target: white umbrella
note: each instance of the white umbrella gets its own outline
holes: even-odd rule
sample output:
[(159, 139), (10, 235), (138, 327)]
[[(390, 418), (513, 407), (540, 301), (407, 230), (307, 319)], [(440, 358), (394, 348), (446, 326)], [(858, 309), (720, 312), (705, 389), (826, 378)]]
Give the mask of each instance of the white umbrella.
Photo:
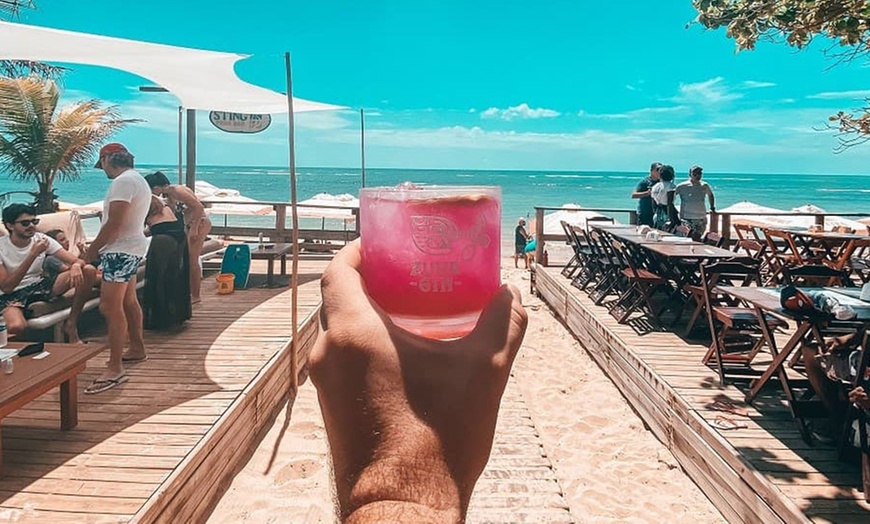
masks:
[[(261, 204), (251, 198), (243, 196), (236, 189), (225, 189), (219, 188), (207, 182), (197, 180), (195, 184), (195, 194), (207, 206), (206, 210), (209, 214), (232, 215), (254, 215), (259, 216), (274, 215), (273, 206)], [(251, 202), (249, 204), (240, 202)]]
[[(339, 219), (347, 221), (354, 220), (353, 209), (359, 208), (359, 200), (354, 196), (350, 194), (333, 195), (328, 193), (319, 193), (319, 194), (298, 203), (298, 213), (300, 217), (331, 219)], [(332, 206), (328, 208), (311, 206)]]
[[(584, 210), (578, 205), (573, 203), (563, 204), (563, 207), (558, 211), (544, 215), (544, 235), (560, 235), (564, 233), (560, 222), (563, 221), (571, 225), (587, 228), (587, 221), (591, 218), (605, 217), (606, 216), (594, 211)], [(530, 232), (534, 233), (535, 229), (535, 220), (532, 220), (530, 227)]]

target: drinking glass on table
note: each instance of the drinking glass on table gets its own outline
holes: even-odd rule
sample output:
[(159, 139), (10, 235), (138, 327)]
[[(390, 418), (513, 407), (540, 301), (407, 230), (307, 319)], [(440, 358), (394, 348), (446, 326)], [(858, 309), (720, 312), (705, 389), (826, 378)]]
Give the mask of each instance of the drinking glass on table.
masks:
[(481, 311), (500, 286), (500, 229), (501, 213), (500, 188), (491, 186), (418, 186), (403, 184), (396, 187), (365, 188), (360, 191), (360, 228), (362, 259), (361, 270), (368, 294), (390, 317), (397, 325), (416, 334), (437, 339), (458, 338), (470, 332), (476, 323)]

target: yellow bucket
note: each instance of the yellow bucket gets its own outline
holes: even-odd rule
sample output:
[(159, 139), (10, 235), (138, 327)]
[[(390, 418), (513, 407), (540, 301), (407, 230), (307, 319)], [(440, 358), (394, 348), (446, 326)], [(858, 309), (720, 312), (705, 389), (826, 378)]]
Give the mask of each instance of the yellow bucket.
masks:
[(234, 285), (235, 275), (231, 273), (224, 273), (217, 275), (216, 279), (218, 290), (218, 294), (224, 295), (233, 293), (234, 289)]

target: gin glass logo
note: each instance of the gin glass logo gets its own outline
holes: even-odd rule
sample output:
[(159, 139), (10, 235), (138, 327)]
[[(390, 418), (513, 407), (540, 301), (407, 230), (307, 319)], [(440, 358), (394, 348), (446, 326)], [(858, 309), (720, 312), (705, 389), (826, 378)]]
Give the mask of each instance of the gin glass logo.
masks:
[[(459, 274), (459, 266), (461, 261), (468, 261), (473, 258), (478, 247), (488, 248), (492, 239), (485, 232), (486, 221), (481, 215), (470, 229), (461, 231), (452, 220), (441, 216), (411, 216), (412, 239), (414, 244), (423, 254), (450, 258), (437, 260), (417, 260), (412, 262), (410, 270), (411, 284), (424, 293), (449, 293), (462, 284)], [(459, 252), (454, 251), (457, 243), (464, 244)]]
[(480, 216), (472, 228), (462, 232), (451, 219), (440, 216), (411, 216), (412, 239), (415, 245), (421, 252), (431, 255), (447, 255), (453, 253), (455, 243), (462, 240), (467, 241), (460, 254), (460, 259), (464, 261), (470, 260), (478, 247), (485, 248), (489, 247), (491, 239), (484, 231), (486, 224), (485, 218)]

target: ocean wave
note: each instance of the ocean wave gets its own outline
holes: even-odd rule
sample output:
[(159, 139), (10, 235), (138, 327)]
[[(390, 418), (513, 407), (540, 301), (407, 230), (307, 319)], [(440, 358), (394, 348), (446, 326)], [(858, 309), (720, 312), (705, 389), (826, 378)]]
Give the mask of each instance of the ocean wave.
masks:
[(549, 174), (543, 176), (546, 178), (558, 178), (579, 179), (603, 179), (605, 176), (597, 175), (557, 175)]
[(866, 193), (870, 193), (870, 189), (850, 189), (828, 188), (818, 188), (817, 191), (820, 192), (827, 192), (840, 193), (851, 192)]
[(459, 175), (455, 175), (459, 178), (473, 178), (474, 176), (475, 175), (465, 174), (457, 174)]
[(751, 178), (717, 178), (716, 181), (732, 181), (749, 182), (753, 182), (757, 179)]

